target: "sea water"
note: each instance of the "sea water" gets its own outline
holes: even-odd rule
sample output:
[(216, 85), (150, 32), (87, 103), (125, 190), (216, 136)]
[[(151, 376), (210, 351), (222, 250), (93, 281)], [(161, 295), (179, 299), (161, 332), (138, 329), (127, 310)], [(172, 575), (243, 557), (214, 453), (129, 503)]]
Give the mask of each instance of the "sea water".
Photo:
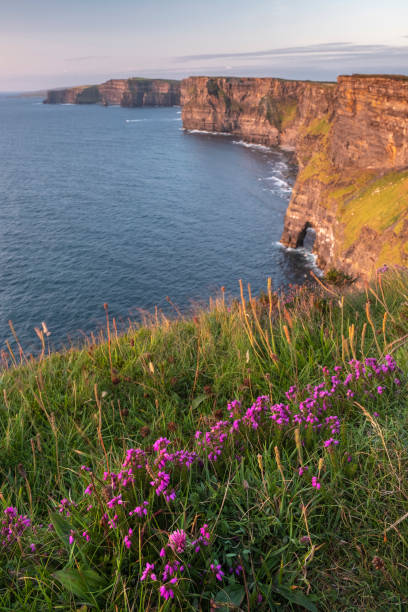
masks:
[(55, 346), (97, 329), (104, 321), (103, 303), (108, 303), (111, 315), (122, 321), (137, 317), (141, 309), (151, 311), (155, 306), (168, 312), (172, 309), (166, 296), (184, 313), (197, 303), (206, 303), (223, 285), (228, 295), (239, 295), (238, 279), (251, 284), (254, 294), (265, 288), (269, 275), (275, 289), (306, 280), (314, 263), (307, 253), (286, 251), (279, 243), (295, 172), (289, 153), (246, 144), (227, 136), (187, 132), (182, 129), (180, 108), (127, 108), (86, 105), (42, 105), (41, 99), (0, 96), (0, 349), (12, 337), (8, 322), (12, 321), (24, 348), (34, 351), (40, 343), (33, 329), (45, 320)]

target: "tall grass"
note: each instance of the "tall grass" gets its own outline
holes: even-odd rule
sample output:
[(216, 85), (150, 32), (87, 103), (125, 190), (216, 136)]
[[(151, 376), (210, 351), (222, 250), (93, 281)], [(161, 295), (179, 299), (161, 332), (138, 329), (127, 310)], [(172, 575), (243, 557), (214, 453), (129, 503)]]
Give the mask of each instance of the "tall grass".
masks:
[[(111, 610), (273, 610), (277, 609), (342, 610), (404, 610), (408, 604), (407, 424), (408, 412), (406, 389), (408, 322), (408, 276), (401, 270), (388, 270), (363, 290), (345, 291), (303, 287), (279, 297), (269, 284), (265, 293), (256, 299), (241, 285), (241, 300), (228, 302), (223, 294), (190, 318), (180, 316), (173, 320), (156, 313), (141, 325), (132, 325), (120, 336), (108, 313), (106, 333), (89, 339), (82, 348), (47, 355), (47, 338), (42, 330), (43, 349), (37, 360), (26, 356), (16, 340), (2, 356), (3, 366), (0, 382), (0, 474), (3, 529), (12, 530), (0, 542), (0, 610), (90, 609)], [(330, 381), (336, 367), (342, 367), (340, 393), (331, 397), (329, 411), (340, 420), (338, 435), (323, 435), (317, 428), (271, 422), (269, 408), (282, 403), (294, 411), (300, 400), (314, 393), (316, 385)], [(214, 443), (204, 444), (194, 432), (229, 431), (231, 410), (240, 420), (262, 395), (270, 398), (257, 429), (237, 424), (238, 433), (228, 434), (216, 462), (210, 458)], [(355, 368), (350, 361), (371, 358), (386, 367), (388, 354), (400, 369), (352, 386), (348, 395), (342, 379)], [(170, 459), (165, 466), (172, 479), (164, 494), (155, 494), (163, 447), (153, 443), (162, 437), (170, 441), (166, 451), (196, 453), (191, 468)], [(147, 455), (133, 482), (123, 489), (114, 481), (130, 448), (140, 448)], [(174, 566), (175, 584), (162, 577), (165, 564), (185, 565), (182, 573)], [(154, 563), (157, 580), (141, 579), (147, 563)], [(10, 507), (31, 521), (26, 528), (10, 517)], [(174, 550), (172, 534), (181, 529), (180, 551)], [(125, 505), (111, 501), (121, 492)], [(160, 584), (173, 591), (168, 600)], [(339, 443), (323, 446), (331, 436)], [(175, 489), (175, 499), (165, 497)], [(91, 496), (83, 493), (91, 485)]]

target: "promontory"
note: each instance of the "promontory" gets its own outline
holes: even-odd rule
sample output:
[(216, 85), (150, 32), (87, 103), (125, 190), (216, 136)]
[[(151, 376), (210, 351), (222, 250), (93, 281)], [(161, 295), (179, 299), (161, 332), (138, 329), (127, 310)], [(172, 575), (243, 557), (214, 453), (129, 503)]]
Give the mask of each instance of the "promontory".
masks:
[(191, 77), (182, 81), (181, 94), (183, 128), (230, 134), (249, 142), (292, 149), (297, 159), (298, 173), (291, 200), (286, 215), (282, 239), (284, 246), (301, 247), (308, 228), (313, 228), (316, 233), (314, 248), (320, 266), (326, 270), (332, 268), (363, 279), (369, 278), (384, 262), (408, 266), (408, 77), (395, 75), (354, 75), (338, 77), (337, 83), (294, 81), (270, 78)]
[(162, 79), (131, 78), (127, 79), (111, 79), (99, 85), (87, 85), (62, 89), (49, 90), (43, 103), (52, 104), (87, 104), (118, 105), (126, 107), (153, 106), (171, 106), (180, 104), (180, 81)]

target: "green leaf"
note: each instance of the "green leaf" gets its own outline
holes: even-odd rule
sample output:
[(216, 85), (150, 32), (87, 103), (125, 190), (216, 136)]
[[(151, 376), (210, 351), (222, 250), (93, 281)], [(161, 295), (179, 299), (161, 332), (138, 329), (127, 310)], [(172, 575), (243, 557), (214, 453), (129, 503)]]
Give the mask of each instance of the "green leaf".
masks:
[(228, 610), (232, 610), (239, 607), (244, 597), (245, 593), (244, 588), (240, 585), (236, 583), (231, 583), (218, 592), (215, 598), (215, 602), (218, 603), (224, 604), (226, 605), (216, 609), (220, 612), (228, 612)]
[(204, 393), (203, 395), (197, 396), (192, 402), (192, 409), (194, 410), (200, 406), (200, 405), (207, 397)]
[(305, 595), (300, 591), (296, 591), (283, 587), (274, 585), (273, 590), (292, 603), (302, 606), (305, 609), (311, 612), (318, 612), (318, 610), (314, 603)]
[(69, 546), (69, 540), (70, 532), (72, 527), (70, 522), (63, 516), (59, 513), (54, 513), (50, 515), (51, 522), (54, 528), (57, 535), (63, 543), (68, 549)]
[(86, 603), (94, 603), (94, 598), (92, 595), (97, 593), (104, 585), (105, 579), (93, 569), (85, 569), (65, 568), (54, 573), (54, 577), (61, 583), (63, 587)]

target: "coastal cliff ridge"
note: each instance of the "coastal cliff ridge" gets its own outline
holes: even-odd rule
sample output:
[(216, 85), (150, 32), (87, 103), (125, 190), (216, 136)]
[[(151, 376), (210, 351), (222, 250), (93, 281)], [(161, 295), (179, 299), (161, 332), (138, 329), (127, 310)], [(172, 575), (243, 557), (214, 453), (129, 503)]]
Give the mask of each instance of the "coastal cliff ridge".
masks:
[(335, 268), (353, 276), (369, 278), (375, 269), (385, 263), (408, 265), (408, 77), (396, 75), (352, 75), (339, 76), (336, 83), (289, 80), (274, 78), (190, 77), (181, 82), (182, 120), (185, 129), (231, 134), (248, 142), (291, 149), (295, 152), (299, 170), (285, 220), (281, 243), (290, 247), (301, 247), (308, 228), (313, 228), (316, 234), (314, 249), (319, 265), (325, 270)]
[(180, 81), (161, 79), (131, 78), (127, 79), (111, 79), (99, 85), (87, 85), (62, 89), (48, 90), (44, 104), (85, 104), (120, 105), (126, 107), (153, 106), (172, 106), (180, 104)]

